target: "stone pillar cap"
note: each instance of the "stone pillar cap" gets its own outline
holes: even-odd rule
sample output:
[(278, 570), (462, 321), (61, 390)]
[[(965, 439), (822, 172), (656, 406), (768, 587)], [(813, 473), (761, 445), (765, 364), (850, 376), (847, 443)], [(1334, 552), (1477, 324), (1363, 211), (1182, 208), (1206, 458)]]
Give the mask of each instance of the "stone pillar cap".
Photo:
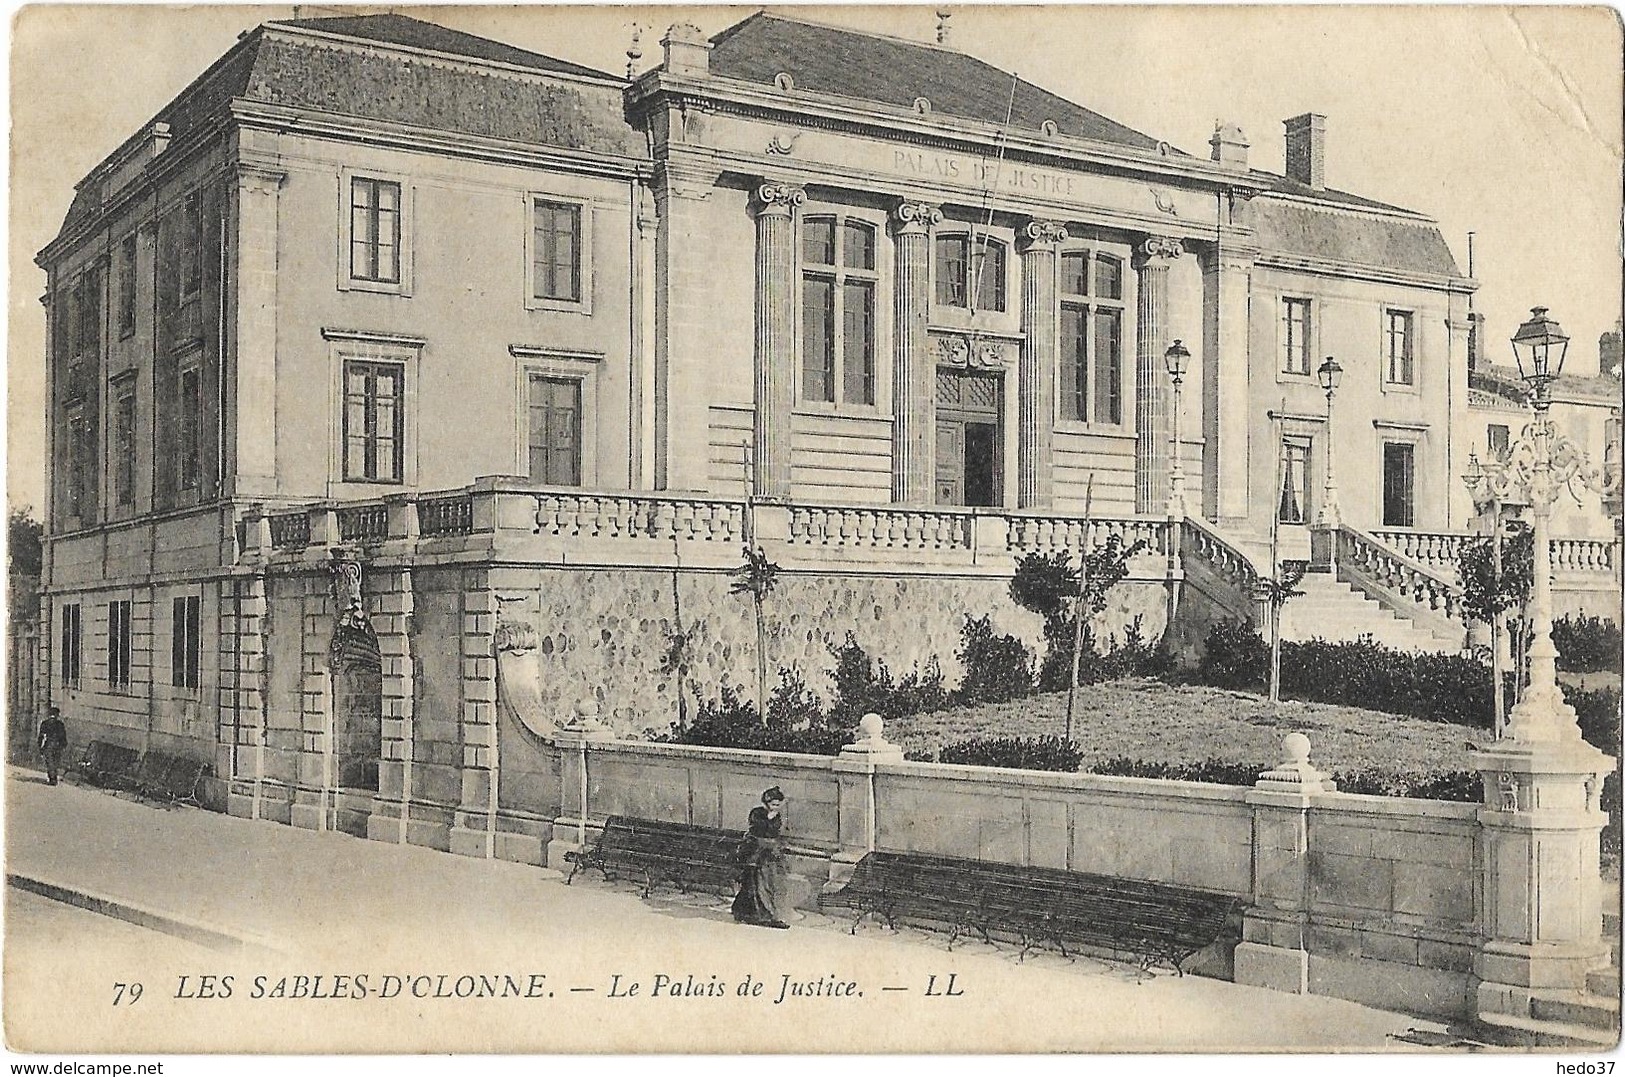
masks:
[(1293, 792), (1306, 794), (1336, 791), (1336, 784), (1310, 762), (1311, 740), (1301, 732), (1293, 732), (1284, 736), (1282, 744), (1283, 761), (1272, 769), (1261, 774), (1255, 784), (1255, 788), (1273, 792)]

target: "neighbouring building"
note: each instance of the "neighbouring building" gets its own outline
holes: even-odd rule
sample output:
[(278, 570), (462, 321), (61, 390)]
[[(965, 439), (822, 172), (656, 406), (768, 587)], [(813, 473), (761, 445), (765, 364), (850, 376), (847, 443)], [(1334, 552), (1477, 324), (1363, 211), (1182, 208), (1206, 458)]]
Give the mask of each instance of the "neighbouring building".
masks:
[[(518, 857), (535, 857), (558, 808), (558, 760), (544, 740), (586, 698), (620, 731), (668, 725), (680, 697), (751, 679), (756, 645), (748, 604), (727, 589), (743, 543), (759, 544), (784, 571), (765, 626), (772, 666), (797, 667), (816, 685), (846, 631), (900, 672), (936, 656), (950, 669), (964, 615), (992, 612), (1002, 628), (1036, 642), (1040, 626), (1005, 593), (1016, 557), (1120, 534), (1149, 541), (1104, 619), (1102, 638), (1132, 622), (1191, 646), (1208, 620), (1252, 611), (1277, 522), (1289, 556), (1305, 556), (1317, 519), (1357, 550), (1337, 575), (1416, 572), (1373, 534), (1460, 537), (1472, 511), (1457, 482), (1478, 439), (1451, 435), (1469, 400), (1467, 280), (1430, 217), (1338, 190), (1325, 168), (1332, 124), (1316, 113), (1286, 120), (1286, 176), (1250, 168), (1246, 135), (1220, 124), (1205, 157), (1191, 156), (953, 49), (757, 13), (713, 38), (672, 26), (659, 65), (631, 80), (394, 14), (289, 20), (258, 26), (82, 180), (59, 235), (38, 257), (48, 276), (50, 476), (40, 684), (76, 734), (212, 760), (215, 801), (236, 812), (468, 851), (509, 833)], [(1331, 424), (1316, 372), (1329, 354), (1344, 368)], [(1427, 574), (1379, 592), (1392, 605), (1449, 581)], [(1164, 359), (1177, 339), (1192, 357), (1176, 395)], [(1322, 511), (1332, 463), (1341, 515)], [(1586, 546), (1608, 572), (1613, 545)], [(1460, 640), (1445, 612), (1434, 635)]]

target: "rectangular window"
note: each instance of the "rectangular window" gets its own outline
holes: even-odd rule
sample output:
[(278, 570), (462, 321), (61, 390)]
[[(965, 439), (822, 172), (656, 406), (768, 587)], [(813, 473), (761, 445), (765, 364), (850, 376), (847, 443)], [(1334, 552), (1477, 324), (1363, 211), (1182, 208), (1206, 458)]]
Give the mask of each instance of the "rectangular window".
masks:
[(344, 365), (344, 481), (400, 483), (403, 475), (403, 429), (404, 367), (396, 363), (347, 360)]
[(1060, 323), (1060, 414), (1063, 419), (1073, 421), (1088, 421), (1087, 333), (1086, 327), (1088, 315), (1086, 306), (1062, 302)]
[(1290, 374), (1305, 375), (1311, 374), (1311, 302), (1307, 299), (1286, 298), (1282, 300), (1283, 336), (1282, 372)]
[(1003, 312), (1006, 308), (1005, 288), (1006, 268), (1005, 249), (1004, 244), (981, 235), (976, 241), (973, 257), (972, 271), (975, 283), (976, 309)]
[(1282, 445), (1282, 483), (1280, 494), (1278, 515), (1279, 523), (1302, 524), (1308, 519), (1309, 442), (1295, 439), (1286, 439)]
[(115, 504), (124, 507), (133, 506), (135, 498), (136, 454), (136, 386), (134, 373), (116, 379), (113, 385), (113, 432), (113, 488)]
[(1414, 446), (1408, 443), (1386, 442), (1383, 446), (1383, 527), (1414, 527)]
[(1084, 250), (1063, 251), (1060, 256), (1060, 417), (1066, 421), (1117, 424), (1122, 421), (1121, 383), (1122, 263), (1118, 257)]
[(200, 292), (203, 273), (203, 226), (201, 196), (197, 191), (184, 197), (181, 212), (180, 293), (183, 300)]
[(935, 256), (936, 300), (939, 305), (955, 307), (966, 307), (968, 302), (966, 289), (968, 256), (968, 238), (963, 235), (938, 235), (935, 240), (934, 248)]
[(1508, 426), (1499, 424), (1490, 424), (1487, 428), (1487, 444), (1489, 453), (1492, 458), (1499, 459), (1504, 457), (1508, 451), (1510, 442), (1510, 431)]
[(77, 319), (74, 352), (75, 356), (93, 365), (99, 362), (102, 324), (101, 291), (100, 274), (94, 269), (89, 269), (79, 279), (75, 296)]
[(384, 283), (400, 283), (401, 205), (401, 185), (395, 182), (354, 176), (351, 181), (350, 276), (356, 280)]
[(89, 424), (84, 405), (75, 402), (66, 409), (64, 457), (64, 513), (69, 518), (81, 517), (86, 511), (87, 480), (86, 469), (92, 454), (87, 443)]
[(1006, 247), (1002, 242), (985, 235), (948, 234), (937, 236), (934, 242), (934, 254), (936, 282), (936, 300), (939, 305), (1001, 312), (1005, 310)]
[(532, 480), (549, 485), (576, 486), (581, 482), (581, 382), (572, 379), (532, 375), (529, 380), (529, 475)]
[(1122, 310), (1109, 308), (1096, 310), (1094, 317), (1094, 335), (1095, 419), (1097, 423), (1117, 425), (1122, 424), (1122, 336), (1121, 332)]
[(1406, 311), (1387, 311), (1384, 346), (1385, 368), (1385, 380), (1391, 384), (1414, 385), (1413, 336), (1413, 313)]
[(198, 688), (200, 683), (201, 651), (201, 598), (197, 596), (179, 596), (172, 600), (172, 647), (171, 662), (173, 687)]
[(872, 406), (876, 400), (876, 229), (860, 220), (811, 215), (802, 221), (802, 357), (801, 400), (824, 403), (840, 403)]
[(76, 688), (80, 685), (81, 671), (81, 607), (77, 604), (69, 604), (62, 607), (61, 640), (61, 678), (63, 686)]
[(131, 628), (132, 605), (131, 601), (115, 601), (108, 604), (108, 683), (115, 687), (128, 687), (131, 678), (132, 635)]
[(182, 490), (196, 490), (200, 487), (202, 450), (201, 439), (203, 426), (200, 413), (202, 404), (201, 371), (196, 366), (182, 371), (179, 376), (179, 404), (178, 415), (179, 437), (177, 465), (178, 488)]
[(551, 202), (538, 199), (533, 202), (533, 298), (577, 303), (581, 298), (582, 267), (581, 262), (581, 209), (579, 205)]
[(133, 231), (122, 240), (119, 247), (118, 270), (119, 275), (117, 317), (118, 329), (121, 339), (133, 334), (136, 326), (137, 280), (137, 235)]

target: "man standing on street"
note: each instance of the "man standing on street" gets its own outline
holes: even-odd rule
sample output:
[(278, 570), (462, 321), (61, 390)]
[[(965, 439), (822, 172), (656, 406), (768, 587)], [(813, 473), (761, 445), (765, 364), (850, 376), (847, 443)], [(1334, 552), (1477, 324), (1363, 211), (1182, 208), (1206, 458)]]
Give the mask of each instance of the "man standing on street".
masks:
[(48, 708), (47, 715), (40, 725), (39, 730), (38, 747), (46, 762), (49, 785), (57, 785), (61, 761), (68, 744), (66, 729), (58, 708), (53, 705)]

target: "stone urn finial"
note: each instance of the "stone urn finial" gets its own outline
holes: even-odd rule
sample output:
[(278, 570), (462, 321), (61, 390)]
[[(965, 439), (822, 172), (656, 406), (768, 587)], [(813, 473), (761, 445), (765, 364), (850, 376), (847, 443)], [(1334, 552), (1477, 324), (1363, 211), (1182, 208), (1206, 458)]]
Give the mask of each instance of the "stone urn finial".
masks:
[(1254, 788), (1277, 792), (1316, 793), (1336, 791), (1336, 784), (1310, 762), (1311, 744), (1309, 737), (1300, 732), (1292, 732), (1284, 736), (1282, 742), (1282, 762), (1259, 776)]
[(877, 713), (867, 713), (857, 723), (858, 739), (842, 748), (841, 756), (848, 759), (856, 757), (871, 762), (902, 762), (904, 753), (900, 747), (887, 741), (884, 736), (884, 721)]

